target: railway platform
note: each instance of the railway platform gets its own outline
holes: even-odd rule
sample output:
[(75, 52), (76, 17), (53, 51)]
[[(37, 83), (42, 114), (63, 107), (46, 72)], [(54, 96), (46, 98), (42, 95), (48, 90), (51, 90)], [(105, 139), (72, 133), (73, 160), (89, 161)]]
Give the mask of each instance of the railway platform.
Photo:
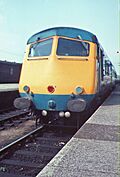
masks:
[(37, 176), (38, 177), (95, 177), (119, 177), (120, 173), (120, 162), (119, 164), (120, 156), (120, 100), (120, 86), (117, 86), (115, 90), (111, 94), (89, 119), (77, 132), (67, 144), (63, 148), (48, 164)]
[(0, 84), (0, 92), (4, 92), (9, 91), (18, 90), (18, 84), (13, 84), (15, 83), (11, 84)]

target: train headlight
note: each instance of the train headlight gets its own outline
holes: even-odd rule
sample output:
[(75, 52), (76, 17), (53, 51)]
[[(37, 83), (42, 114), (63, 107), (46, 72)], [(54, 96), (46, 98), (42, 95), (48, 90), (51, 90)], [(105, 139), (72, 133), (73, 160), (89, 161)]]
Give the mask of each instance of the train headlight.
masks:
[(23, 87), (23, 90), (27, 93), (31, 92), (30, 91), (30, 87), (26, 85)]
[(42, 110), (42, 116), (47, 116), (47, 111), (46, 110)]
[(59, 112), (59, 117), (64, 117), (65, 113), (64, 115), (64, 112), (60, 111), (62, 112)]
[(68, 118), (71, 116), (70, 112), (65, 112), (65, 117)]
[(78, 86), (78, 87), (75, 88), (76, 95), (77, 94), (81, 94), (82, 93), (84, 89), (83, 88)]

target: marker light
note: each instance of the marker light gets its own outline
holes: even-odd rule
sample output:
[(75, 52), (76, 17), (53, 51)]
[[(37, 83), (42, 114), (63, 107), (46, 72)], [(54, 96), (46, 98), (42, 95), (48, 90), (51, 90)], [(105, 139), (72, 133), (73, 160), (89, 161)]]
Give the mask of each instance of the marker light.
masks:
[(50, 93), (53, 93), (55, 90), (56, 89), (52, 86), (48, 86), (47, 88)]
[(83, 88), (82, 88), (78, 86), (78, 87), (75, 88), (75, 90), (77, 94), (81, 94), (83, 92)]
[(30, 87), (26, 85), (23, 87), (23, 90), (27, 93), (29, 93), (30, 89)]

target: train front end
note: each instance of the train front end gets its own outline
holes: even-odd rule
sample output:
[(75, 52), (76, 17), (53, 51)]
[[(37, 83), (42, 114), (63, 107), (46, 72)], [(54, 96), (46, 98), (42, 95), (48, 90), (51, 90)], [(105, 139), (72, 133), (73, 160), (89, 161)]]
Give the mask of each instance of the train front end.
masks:
[(80, 112), (84, 111), (93, 99), (95, 97), (97, 85), (96, 70), (96, 43), (92, 41), (93, 39), (90, 40), (90, 37), (84, 37), (86, 32), (73, 29), (69, 28), (54, 28), (38, 33), (30, 38), (27, 44), (25, 56), (22, 68), (19, 86), (19, 90), (21, 98), (15, 100), (15, 106), (19, 108), (30, 108), (34, 110), (39, 111), (40, 115), (45, 116), (52, 112), (56, 113), (60, 117), (70, 117), (72, 113), (76, 112)]

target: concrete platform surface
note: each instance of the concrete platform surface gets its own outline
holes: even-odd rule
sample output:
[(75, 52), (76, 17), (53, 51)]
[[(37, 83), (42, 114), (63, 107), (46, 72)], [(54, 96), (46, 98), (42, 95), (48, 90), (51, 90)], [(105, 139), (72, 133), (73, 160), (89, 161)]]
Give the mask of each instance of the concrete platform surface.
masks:
[(37, 176), (38, 177), (119, 177), (120, 175), (120, 162), (119, 164), (120, 158), (120, 91), (118, 87), (117, 87), (105, 101), (96, 111), (90, 118), (80, 129), (68, 143), (63, 148)]
[(12, 83), (14, 84), (0, 84), (0, 92), (9, 91), (18, 90), (18, 84), (16, 84)]

